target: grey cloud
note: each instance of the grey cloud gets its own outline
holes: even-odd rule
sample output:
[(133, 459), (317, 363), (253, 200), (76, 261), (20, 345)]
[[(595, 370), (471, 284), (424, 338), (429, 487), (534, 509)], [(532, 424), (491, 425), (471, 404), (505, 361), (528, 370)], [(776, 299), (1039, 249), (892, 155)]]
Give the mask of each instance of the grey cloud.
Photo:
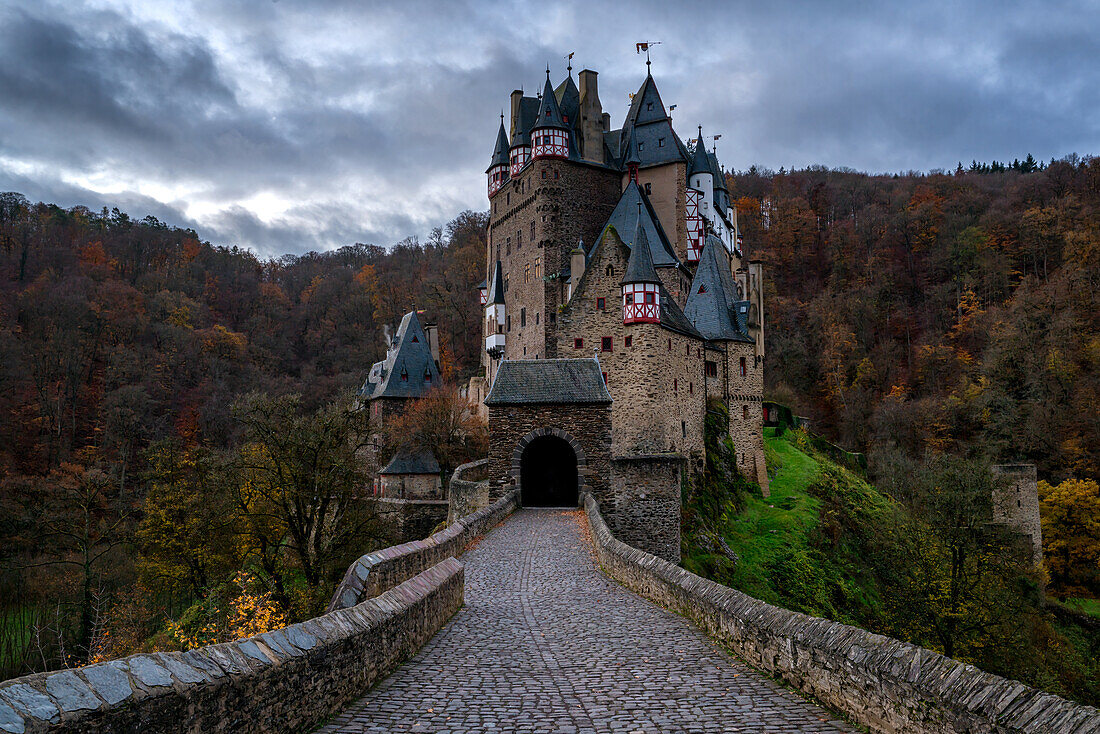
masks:
[[(617, 126), (646, 71), (632, 44), (644, 39), (664, 41), (654, 52), (654, 73), (681, 135), (691, 136), (697, 123), (723, 136), (719, 150), (726, 165), (800, 166), (816, 163), (873, 170), (928, 169), (964, 160), (1096, 152), (1100, 142), (1100, 16), (1089, 3), (935, 2), (868, 6), (865, 2), (740, 4), (729, 8), (695, 0), (680, 5), (640, 0), (626, 14), (619, 5), (560, 0), (543, 3), (324, 0), (304, 2), (198, 0), (173, 6), (105, 0), (108, 9), (17, 0), (0, 14), (0, 180), (66, 204), (120, 203), (196, 229), (208, 239), (253, 247), (263, 254), (329, 248), (359, 240), (387, 244), (411, 234), (423, 235), (465, 208), (485, 209), (483, 175), (501, 109), (513, 88), (537, 89), (547, 60), (559, 82), (567, 52), (600, 71), (601, 98)], [(187, 202), (163, 202), (135, 193), (110, 195), (87, 188), (105, 177), (113, 180), (104, 190), (182, 190)], [(277, 216), (263, 216), (248, 201), (260, 192), (296, 203)], [(26, 168), (52, 173), (38, 182), (12, 173)], [(189, 202), (215, 213), (188, 220)]]

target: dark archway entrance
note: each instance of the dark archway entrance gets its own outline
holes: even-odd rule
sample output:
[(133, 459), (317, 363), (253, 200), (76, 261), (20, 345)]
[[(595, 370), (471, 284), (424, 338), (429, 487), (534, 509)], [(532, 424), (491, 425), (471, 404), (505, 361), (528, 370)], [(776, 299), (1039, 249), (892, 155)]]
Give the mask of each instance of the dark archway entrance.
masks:
[(521, 469), (522, 505), (527, 506), (576, 507), (579, 501), (578, 486), (577, 456), (569, 442), (559, 437), (550, 435), (534, 438), (524, 447), (521, 457)]

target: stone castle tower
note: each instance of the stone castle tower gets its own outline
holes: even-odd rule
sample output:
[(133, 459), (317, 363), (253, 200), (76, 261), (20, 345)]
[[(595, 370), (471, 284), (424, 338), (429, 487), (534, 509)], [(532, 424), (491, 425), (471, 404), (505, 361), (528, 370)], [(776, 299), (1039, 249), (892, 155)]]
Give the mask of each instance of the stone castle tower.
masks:
[[(548, 73), (540, 96), (512, 92), (509, 124), (502, 118), (487, 174), (490, 211), (486, 280), (481, 291), (485, 311), (482, 391), (490, 420), (490, 477), (498, 495), (511, 483), (522, 484), (526, 504), (541, 503), (532, 485), (546, 474), (524, 473), (525, 464), (578, 465), (576, 472), (556, 481), (570, 486), (547, 488), (544, 498), (577, 497), (574, 487), (593, 492), (620, 536), (668, 557), (679, 556), (679, 479), (674, 467), (701, 461), (707, 397), (722, 399), (730, 409), (730, 429), (740, 471), (768, 491), (761, 432), (764, 354), (762, 264), (747, 257), (717, 155), (705, 147), (701, 128), (691, 148), (678, 137), (652, 76), (647, 73), (620, 128), (613, 130), (599, 99), (596, 71), (581, 71), (575, 84), (571, 71), (555, 89)], [(549, 461), (531, 448), (557, 438), (561, 462)]]

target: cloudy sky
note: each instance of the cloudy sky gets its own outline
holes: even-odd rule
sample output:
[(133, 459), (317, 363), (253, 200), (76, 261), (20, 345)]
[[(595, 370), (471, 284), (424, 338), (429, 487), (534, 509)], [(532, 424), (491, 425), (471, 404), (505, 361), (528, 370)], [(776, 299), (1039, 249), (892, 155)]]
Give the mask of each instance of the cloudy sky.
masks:
[(137, 218), (151, 214), (173, 224), (192, 226), (213, 243), (249, 246), (265, 257), (361, 242), (388, 245), (410, 235), (423, 236), (464, 209), (486, 209), (484, 176), (501, 110), (512, 88), (537, 89), (549, 62), (555, 83), (565, 76), (565, 54), (575, 52), (574, 67), (599, 70), (601, 99), (617, 128), (646, 70), (634, 42), (654, 39), (653, 72), (680, 134), (720, 133), (719, 154), (727, 167), (829, 165), (872, 171), (925, 170), (969, 161), (1100, 153), (1100, 2), (814, 2), (563, 2), (283, 0), (0, 0), (0, 188), (66, 206), (118, 206)]

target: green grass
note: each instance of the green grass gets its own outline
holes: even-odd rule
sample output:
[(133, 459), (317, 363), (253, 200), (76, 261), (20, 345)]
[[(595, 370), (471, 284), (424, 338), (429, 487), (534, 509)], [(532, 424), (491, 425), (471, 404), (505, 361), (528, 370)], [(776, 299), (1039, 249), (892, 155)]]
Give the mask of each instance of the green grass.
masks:
[(1100, 618), (1100, 599), (1078, 598), (1065, 599), (1065, 605), (1069, 607), (1093, 617)]
[(890, 503), (863, 479), (815, 450), (803, 434), (793, 430), (776, 437), (774, 430), (765, 429), (765, 449), (770, 478), (770, 497), (748, 492), (739, 511), (729, 508), (715, 526), (738, 557), (736, 563), (717, 558), (712, 549), (700, 547), (685, 555), (685, 567), (768, 602), (799, 611), (843, 621), (870, 625), (882, 615), (877, 582), (865, 558), (868, 539), (879, 531)]

